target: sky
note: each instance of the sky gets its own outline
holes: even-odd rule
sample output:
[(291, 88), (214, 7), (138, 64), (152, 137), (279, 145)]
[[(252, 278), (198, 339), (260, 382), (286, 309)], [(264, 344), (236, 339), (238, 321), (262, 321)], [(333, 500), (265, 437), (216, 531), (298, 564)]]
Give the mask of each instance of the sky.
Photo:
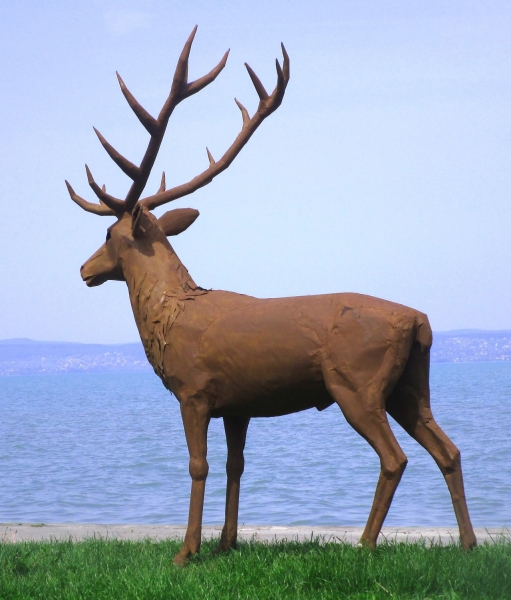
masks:
[(511, 329), (511, 13), (509, 1), (395, 0), (268, 0), (227, 2), (202, 0), (4, 0), (0, 5), (0, 245), (0, 339), (26, 337), (42, 340), (118, 343), (138, 340), (125, 283), (113, 281), (89, 290), (81, 280), (78, 267), (101, 245), (113, 218), (87, 214), (70, 200), (63, 181), (68, 178), (79, 195), (95, 200), (85, 178), (84, 162), (113, 195), (125, 197), (129, 182), (103, 150), (92, 129), (93, 124), (122, 153), (136, 163), (144, 153), (148, 137), (119, 90), (115, 70), (149, 113), (157, 114), (167, 96), (180, 49), (195, 24), (199, 26), (190, 58), (190, 80), (207, 73), (230, 47), (229, 63), (214, 83), (179, 106), (173, 114), (147, 192), (155, 192), (163, 169), (170, 187), (190, 180), (207, 166), (206, 146), (219, 158), (240, 130), (241, 120), (235, 96), (253, 113), (258, 99), (242, 63), (248, 62), (269, 90), (276, 82), (274, 62), (283, 41), (291, 58), (291, 77), (282, 106), (263, 123), (229, 169), (196, 193), (154, 211), (158, 216), (170, 208), (195, 207), (202, 213), (190, 229), (171, 242), (198, 285), (266, 297), (354, 291), (391, 300), (426, 312), (435, 331), (469, 328)]

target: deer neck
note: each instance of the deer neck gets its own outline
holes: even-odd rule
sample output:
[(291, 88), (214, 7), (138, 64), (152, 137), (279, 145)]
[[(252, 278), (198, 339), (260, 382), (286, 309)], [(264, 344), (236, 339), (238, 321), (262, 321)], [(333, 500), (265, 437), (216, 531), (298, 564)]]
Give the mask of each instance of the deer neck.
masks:
[(166, 239), (165, 243), (156, 242), (143, 252), (136, 248), (129, 248), (123, 258), (123, 270), (135, 319), (148, 360), (165, 385), (163, 366), (163, 353), (168, 341), (168, 335), (175, 320), (184, 308), (184, 301), (191, 296), (207, 293), (203, 289), (197, 286)]

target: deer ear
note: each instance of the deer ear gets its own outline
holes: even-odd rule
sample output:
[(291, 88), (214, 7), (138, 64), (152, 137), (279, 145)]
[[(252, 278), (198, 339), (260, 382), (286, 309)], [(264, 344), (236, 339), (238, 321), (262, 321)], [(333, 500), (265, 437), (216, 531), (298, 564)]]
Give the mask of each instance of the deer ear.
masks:
[(198, 210), (189, 208), (184, 208), (180, 209), (175, 209), (167, 212), (158, 219), (158, 224), (164, 232), (166, 236), (174, 236), (179, 234), (186, 230), (197, 218), (200, 214)]

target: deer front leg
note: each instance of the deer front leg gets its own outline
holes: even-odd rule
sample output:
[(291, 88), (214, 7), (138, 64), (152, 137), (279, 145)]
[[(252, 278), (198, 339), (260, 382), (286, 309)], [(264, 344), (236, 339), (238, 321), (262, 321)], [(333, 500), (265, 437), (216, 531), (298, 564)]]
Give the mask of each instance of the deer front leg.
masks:
[(240, 480), (244, 470), (244, 450), (247, 430), (250, 418), (246, 417), (241, 417), (232, 416), (223, 418), (228, 451), (226, 467), (227, 477), (226, 505), (225, 510), (225, 522), (217, 552), (225, 551), (236, 547), (238, 520), (239, 494), (240, 492)]
[(190, 556), (198, 552), (200, 548), (201, 540), (202, 518), (206, 479), (208, 474), (209, 466), (206, 458), (207, 452), (207, 431), (210, 419), (210, 413), (208, 404), (206, 400), (191, 399), (190, 401), (181, 401), (181, 411), (190, 458), (189, 470), (192, 481), (188, 524), (183, 546), (174, 559), (174, 563), (183, 566), (188, 562)]

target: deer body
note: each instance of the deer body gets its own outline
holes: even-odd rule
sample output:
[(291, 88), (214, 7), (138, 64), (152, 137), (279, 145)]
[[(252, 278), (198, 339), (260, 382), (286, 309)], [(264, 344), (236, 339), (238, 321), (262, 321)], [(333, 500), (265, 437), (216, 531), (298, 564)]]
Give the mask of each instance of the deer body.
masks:
[(374, 298), (353, 294), (338, 294), (292, 298), (260, 299), (230, 294), (226, 311), (226, 292), (211, 292), (186, 304), (169, 335), (165, 373), (170, 374), (169, 387), (179, 398), (180, 390), (172, 381), (184, 381), (189, 370), (189, 363), (185, 364), (180, 377), (180, 358), (189, 343), (188, 332), (194, 328), (197, 313), (207, 314), (211, 320), (205, 329), (194, 331), (194, 361), (197, 370), (208, 375), (206, 392), (210, 398), (212, 417), (232, 414), (252, 416), (277, 416), (315, 407), (321, 410), (334, 402), (326, 387), (331, 369), (337, 372), (348, 394), (362, 390), (381, 374), (385, 357), (388, 353), (395, 354), (398, 361), (395, 373), (388, 373), (389, 385), (393, 386), (403, 369), (417, 334), (417, 322), (420, 317), (412, 311)]
[(82, 279), (91, 287), (109, 280), (125, 280), (138, 330), (148, 359), (166, 387), (174, 393), (179, 402), (190, 458), (189, 468), (192, 482), (188, 528), (182, 548), (174, 562), (184, 564), (200, 547), (205, 482), (208, 474), (207, 433), (210, 418), (223, 418), (228, 450), (225, 522), (219, 548), (224, 551), (236, 545), (240, 481), (244, 466), (243, 452), (250, 418), (277, 416), (314, 408), (321, 410), (336, 402), (349, 423), (374, 449), (380, 458), (381, 469), (372, 508), (360, 543), (374, 547), (407, 461), (388, 423), (387, 412), (432, 455), (446, 480), (459, 526), (461, 545), (467, 550), (476, 543), (465, 498), (459, 451), (436, 423), (431, 412), (429, 394), (429, 354), (433, 336), (426, 315), (405, 306), (359, 294), (346, 293), (286, 298), (261, 299), (236, 293), (203, 289), (195, 283), (166, 238), (182, 232), (197, 218), (198, 212), (189, 208), (170, 211), (158, 219), (149, 210), (195, 191), (226, 169), (262, 121), (280, 105), (289, 77), (289, 60), (283, 47), (284, 67), (277, 62), (277, 87), (269, 96), (256, 75), (247, 67), (261, 102), (253, 118), (236, 99), (244, 120), (240, 134), (217, 163), (208, 151), (210, 166), (190, 182), (166, 191), (164, 175), (158, 193), (139, 200), (157, 154), (169, 118), (178, 103), (214, 80), (225, 64), (227, 56), (208, 75), (188, 84), (188, 59), (195, 29), (181, 53), (169, 97), (156, 120), (137, 103), (120, 78), (121, 88), (133, 110), (152, 137), (139, 167), (124, 158), (96, 131), (108, 154), (134, 182), (123, 202), (97, 186), (87, 166), (88, 181), (101, 204), (88, 203), (67, 186), (72, 199), (88, 212), (117, 216), (117, 222), (108, 229), (106, 242), (81, 268)]

